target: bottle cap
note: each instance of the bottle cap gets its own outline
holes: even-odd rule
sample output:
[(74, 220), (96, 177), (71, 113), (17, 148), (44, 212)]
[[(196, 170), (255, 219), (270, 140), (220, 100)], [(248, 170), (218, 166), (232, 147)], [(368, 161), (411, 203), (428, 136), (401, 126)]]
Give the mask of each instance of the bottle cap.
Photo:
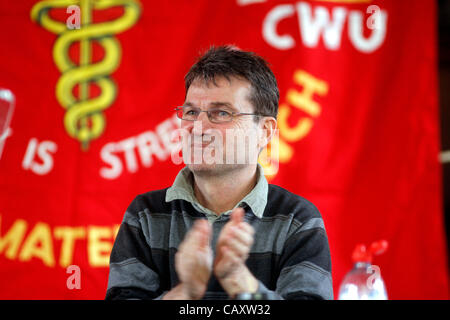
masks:
[(363, 262), (364, 263), (372, 263), (373, 255), (379, 255), (383, 253), (387, 250), (388, 246), (388, 242), (385, 240), (378, 240), (380, 241), (373, 242), (371, 245), (369, 250), (367, 250), (366, 246), (363, 244), (357, 244), (352, 254), (352, 259), (353, 263)]

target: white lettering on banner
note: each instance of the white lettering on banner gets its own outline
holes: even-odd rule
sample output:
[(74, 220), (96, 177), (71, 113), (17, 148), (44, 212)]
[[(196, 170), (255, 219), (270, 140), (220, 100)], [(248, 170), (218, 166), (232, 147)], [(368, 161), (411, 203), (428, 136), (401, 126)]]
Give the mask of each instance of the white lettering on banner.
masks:
[[(57, 147), (56, 143), (47, 140), (39, 143), (36, 138), (32, 138), (29, 142), (22, 164), (23, 169), (30, 170), (34, 173), (40, 175), (44, 175), (49, 173), (53, 168), (53, 160), (52, 153), (55, 153), (57, 151)], [(37, 153), (38, 158), (42, 163), (35, 161), (36, 153)]]
[(336, 6), (331, 9), (331, 16), (328, 8), (321, 6), (313, 6), (309, 3), (300, 1), (296, 5), (290, 4), (279, 5), (270, 10), (263, 21), (262, 30), (263, 37), (268, 44), (280, 50), (287, 50), (293, 48), (296, 43), (293, 37), (288, 34), (280, 35), (277, 31), (277, 27), (282, 20), (289, 18), (297, 14), (298, 24), (302, 42), (305, 47), (313, 48), (317, 47), (320, 38), (322, 38), (326, 49), (335, 51), (340, 48), (345, 21), (348, 16), (348, 36), (350, 41), (357, 50), (364, 53), (371, 53), (380, 47), (384, 42), (386, 36), (387, 24), (387, 12), (384, 10), (369, 10), (374, 13), (367, 19), (371, 26), (371, 35), (366, 39), (363, 34), (364, 18), (364, 13), (357, 10), (348, 10), (342, 6)]
[[(174, 116), (164, 121), (158, 125), (154, 131), (146, 131), (136, 136), (130, 137), (117, 142), (111, 142), (104, 145), (100, 152), (101, 159), (108, 165), (100, 169), (100, 176), (106, 179), (116, 179), (123, 173), (124, 165), (126, 170), (131, 173), (137, 172), (139, 168), (138, 155), (141, 165), (147, 168), (153, 166), (153, 156), (162, 161), (168, 159), (171, 154), (178, 146), (177, 142), (172, 142), (171, 135), (179, 126), (179, 119)], [(124, 164), (120, 155), (123, 154)]]
[(289, 35), (279, 35), (276, 31), (277, 25), (280, 21), (293, 15), (295, 12), (293, 5), (286, 4), (288, 5), (280, 5), (271, 10), (267, 15), (263, 23), (263, 37), (269, 44), (278, 49), (282, 50), (286, 50), (292, 48), (295, 44), (295, 40)]
[(304, 45), (311, 48), (316, 47), (318, 43), (320, 34), (323, 34), (323, 38), (325, 47), (331, 50), (336, 50), (340, 47), (342, 31), (346, 16), (346, 9), (343, 7), (334, 7), (332, 11), (332, 19), (330, 20), (329, 14), (327, 8), (318, 6), (315, 11), (315, 18), (312, 17), (311, 7), (308, 3), (299, 2), (297, 5), (298, 17), (299, 21), (300, 31)]

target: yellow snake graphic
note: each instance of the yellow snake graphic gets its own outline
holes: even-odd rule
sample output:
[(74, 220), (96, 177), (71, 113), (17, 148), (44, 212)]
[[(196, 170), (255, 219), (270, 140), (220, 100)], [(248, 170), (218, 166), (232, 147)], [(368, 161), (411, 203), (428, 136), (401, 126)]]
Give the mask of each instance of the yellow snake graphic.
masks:
[[(36, 3), (31, 10), (31, 19), (50, 31), (58, 35), (53, 48), (53, 60), (62, 74), (56, 85), (56, 96), (59, 103), (67, 110), (64, 117), (64, 125), (69, 135), (82, 143), (83, 150), (87, 150), (90, 141), (99, 137), (105, 129), (105, 120), (103, 111), (113, 103), (116, 97), (116, 83), (109, 77), (119, 66), (121, 55), (120, 44), (113, 35), (122, 32), (133, 26), (140, 17), (141, 4), (136, 0), (47, 0)], [(66, 8), (72, 5), (79, 5), (81, 12), (81, 29), (68, 29), (66, 23), (54, 20), (49, 15), (49, 11), (54, 8)], [(123, 15), (112, 21), (93, 23), (92, 18), (92, 11), (107, 9), (121, 5), (124, 9)], [(91, 60), (91, 41), (96, 41), (104, 50), (104, 56), (102, 60), (94, 63)], [(69, 58), (69, 47), (76, 42), (80, 42), (80, 61), (78, 65)], [(100, 95), (92, 98), (89, 95), (89, 87), (94, 82), (100, 89)], [(79, 97), (74, 96), (73, 89), (79, 84)]]

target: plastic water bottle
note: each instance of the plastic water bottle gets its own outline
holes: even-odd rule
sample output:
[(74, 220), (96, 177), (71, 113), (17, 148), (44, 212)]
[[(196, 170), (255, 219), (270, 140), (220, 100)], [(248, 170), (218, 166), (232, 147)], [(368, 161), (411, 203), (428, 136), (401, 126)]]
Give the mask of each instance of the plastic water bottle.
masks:
[(358, 244), (352, 254), (352, 258), (354, 265), (353, 269), (345, 276), (339, 290), (339, 300), (387, 300), (388, 298), (385, 285), (380, 273), (380, 269), (376, 266), (371, 264), (373, 255), (378, 255), (383, 253), (387, 250), (388, 244), (386, 240), (383, 240), (372, 243), (370, 248), (368, 251), (365, 245)]

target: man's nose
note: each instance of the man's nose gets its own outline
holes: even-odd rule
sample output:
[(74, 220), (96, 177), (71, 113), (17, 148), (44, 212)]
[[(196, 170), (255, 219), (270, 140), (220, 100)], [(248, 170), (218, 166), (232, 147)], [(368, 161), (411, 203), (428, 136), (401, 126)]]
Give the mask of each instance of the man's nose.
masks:
[(212, 123), (209, 120), (208, 116), (206, 112), (200, 112), (200, 113), (196, 121), (193, 122), (192, 133), (195, 135), (202, 135), (204, 132), (206, 130), (210, 128), (211, 128)]

